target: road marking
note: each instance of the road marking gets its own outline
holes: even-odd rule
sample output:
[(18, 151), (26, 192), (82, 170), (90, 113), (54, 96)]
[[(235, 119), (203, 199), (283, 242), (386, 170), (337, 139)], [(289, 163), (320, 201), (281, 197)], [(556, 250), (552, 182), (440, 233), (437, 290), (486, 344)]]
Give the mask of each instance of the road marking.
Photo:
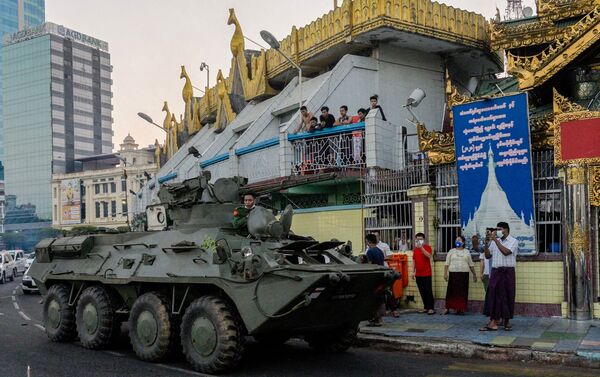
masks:
[(0, 316), (4, 316), (4, 313), (0, 313)]
[(19, 306), (17, 302), (13, 302), (13, 305), (14, 307), (17, 311), (20, 310)]
[(20, 311), (18, 312), (21, 317), (27, 321), (29, 321), (32, 319), (26, 315), (23, 311)]
[[(490, 362), (486, 364), (458, 362), (450, 365), (445, 369), (452, 371), (462, 371), (471, 373), (475, 373), (479, 372), (483, 374), (493, 373), (496, 374), (510, 376), (535, 377), (544, 377), (550, 375), (558, 377), (569, 377), (573, 376), (575, 371), (566, 369), (562, 370), (558, 370), (553, 367), (549, 367), (532, 365), (528, 365), (525, 370), (522, 365), (505, 365)], [(597, 372), (584, 373), (582, 374), (578, 369), (577, 376), (582, 377), (586, 377), (597, 376)]]
[(114, 356), (121, 357), (126, 356), (122, 354), (117, 352), (111, 351), (103, 351), (106, 353)]
[(14, 295), (16, 294), (16, 290), (15, 288), (12, 292), (13, 296)]
[(156, 366), (171, 370), (180, 372), (192, 375), (206, 377), (214, 377), (214, 375), (206, 374), (201, 373), (186, 369), (167, 365), (163, 364), (155, 364)]
[(43, 326), (39, 324), (35, 324), (34, 326), (39, 329), (43, 331), (45, 331), (45, 330), (44, 326)]
[(16, 296), (12, 295), (14, 296), (10, 296), (12, 297), (12, 301), (16, 301)]

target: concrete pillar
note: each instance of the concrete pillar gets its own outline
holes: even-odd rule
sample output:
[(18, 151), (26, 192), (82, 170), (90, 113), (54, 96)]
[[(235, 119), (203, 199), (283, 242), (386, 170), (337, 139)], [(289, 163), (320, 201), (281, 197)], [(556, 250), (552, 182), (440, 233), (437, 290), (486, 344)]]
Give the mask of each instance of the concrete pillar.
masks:
[(426, 241), (431, 245), (434, 252), (436, 252), (437, 233), (434, 220), (436, 215), (435, 190), (430, 184), (424, 184), (410, 187), (407, 194), (412, 203), (413, 209), (413, 235), (420, 232), (424, 233), (426, 236)]
[(564, 169), (564, 193), (563, 208), (565, 231), (566, 236), (563, 247), (565, 260), (567, 284), (568, 313), (569, 319), (584, 320), (591, 320), (593, 311), (592, 265), (590, 235), (590, 210), (588, 194), (587, 168), (582, 165), (572, 165)]

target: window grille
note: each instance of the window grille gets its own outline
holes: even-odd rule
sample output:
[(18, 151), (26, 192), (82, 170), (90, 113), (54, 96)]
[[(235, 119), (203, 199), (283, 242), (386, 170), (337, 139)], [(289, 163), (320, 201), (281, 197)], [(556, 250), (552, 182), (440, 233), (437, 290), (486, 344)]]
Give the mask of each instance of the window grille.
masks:
[(429, 183), (429, 169), (427, 160), (414, 160), (406, 168), (397, 171), (383, 170), (373, 171), (365, 177), (365, 192), (363, 196), (364, 203), (365, 227), (366, 233), (379, 231), (381, 240), (389, 244), (393, 251), (412, 249), (413, 229), (413, 214), (412, 203), (408, 196), (408, 189), (414, 185)]
[(561, 252), (562, 248), (562, 231), (561, 226), (562, 214), (561, 210), (562, 200), (562, 185), (558, 177), (558, 170), (554, 165), (554, 157), (552, 149), (544, 151), (534, 151), (532, 154), (534, 191), (536, 218), (536, 233), (539, 253), (552, 252)]
[(460, 213), (457, 172), (455, 163), (436, 166), (435, 171), (435, 180), (436, 198), (435, 198), (437, 210), (436, 216), (434, 222), (434, 226), (437, 230), (436, 253), (447, 252), (452, 246), (456, 237), (461, 234)]

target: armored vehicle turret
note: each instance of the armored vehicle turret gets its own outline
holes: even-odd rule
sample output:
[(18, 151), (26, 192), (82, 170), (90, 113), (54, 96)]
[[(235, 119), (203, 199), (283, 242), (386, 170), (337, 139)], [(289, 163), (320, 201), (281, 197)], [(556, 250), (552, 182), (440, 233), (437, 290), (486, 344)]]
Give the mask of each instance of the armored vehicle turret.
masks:
[(395, 273), (384, 267), (355, 263), (342, 248), (342, 242), (319, 242), (311, 238), (294, 235), (290, 230), (293, 214), (289, 207), (277, 219), (271, 210), (257, 206), (249, 212), (245, 229), (235, 229), (231, 224), (246, 181), (242, 178), (221, 178), (211, 184), (209, 174), (162, 187), (159, 193), (160, 203), (147, 207), (145, 230), (138, 232), (93, 234), (42, 240), (36, 247), (36, 260), (29, 271), (44, 296), (43, 313), (45, 330), (50, 340), (58, 342), (71, 341), (78, 337), (82, 346), (91, 349), (108, 348), (118, 334), (122, 322), (127, 321), (132, 348), (139, 358), (149, 361), (163, 360), (174, 352), (183, 352), (194, 369), (206, 373), (218, 373), (234, 368), (243, 355), (245, 338), (250, 335), (260, 342), (283, 343), (293, 336), (303, 337), (312, 348), (328, 351), (342, 351), (350, 347), (356, 336), (358, 323), (373, 316), (377, 302), (376, 293), (396, 278)]

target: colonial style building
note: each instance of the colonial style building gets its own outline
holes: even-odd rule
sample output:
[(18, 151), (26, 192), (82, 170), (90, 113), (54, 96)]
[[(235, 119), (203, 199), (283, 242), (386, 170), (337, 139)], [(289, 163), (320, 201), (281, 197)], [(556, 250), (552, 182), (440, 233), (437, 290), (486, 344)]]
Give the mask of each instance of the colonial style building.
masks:
[(123, 141), (118, 152), (114, 153), (77, 159), (78, 171), (73, 173), (63, 174), (54, 174), (52, 178), (52, 223), (55, 228), (69, 229), (75, 226), (87, 225), (110, 228), (128, 227), (134, 214), (129, 210), (137, 193), (147, 180), (156, 173), (157, 169), (154, 158), (155, 154), (154, 148), (145, 148), (139, 149), (132, 136), (128, 135)]

